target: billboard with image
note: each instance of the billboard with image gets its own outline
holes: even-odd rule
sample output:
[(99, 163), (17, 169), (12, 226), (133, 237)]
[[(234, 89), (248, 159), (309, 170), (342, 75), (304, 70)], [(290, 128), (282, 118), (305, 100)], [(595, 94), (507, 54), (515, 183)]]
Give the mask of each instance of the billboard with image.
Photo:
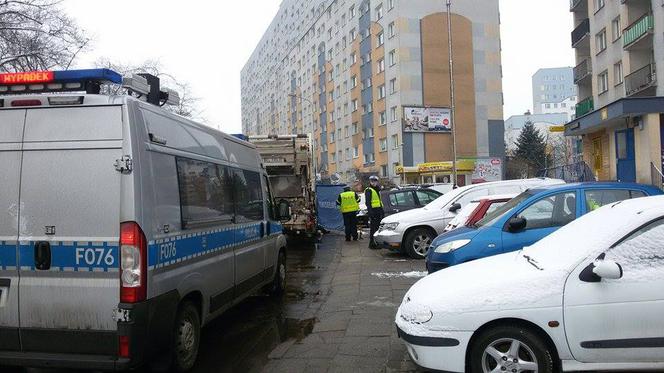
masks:
[(410, 106), (406, 106), (402, 109), (404, 110), (403, 120), (404, 132), (451, 132), (452, 128), (451, 115), (451, 110), (448, 108), (422, 107)]

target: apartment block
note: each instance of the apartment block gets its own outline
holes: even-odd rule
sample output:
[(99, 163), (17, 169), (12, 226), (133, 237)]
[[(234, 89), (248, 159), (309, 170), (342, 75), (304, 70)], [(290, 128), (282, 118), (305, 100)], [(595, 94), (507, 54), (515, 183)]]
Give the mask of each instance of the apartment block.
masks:
[(664, 10), (661, 1), (641, 0), (570, 0), (570, 9), (574, 18), (574, 28), (571, 34), (571, 42), (576, 54), (577, 65), (574, 69), (574, 82), (578, 85), (579, 99), (575, 112), (576, 118), (566, 125), (566, 136), (583, 136), (583, 157), (599, 180), (632, 181), (662, 184), (661, 169), (664, 160), (662, 147), (664, 132), (662, 112), (664, 105), (664, 86), (658, 84), (657, 73), (663, 67), (664, 49)]
[[(277, 14), (242, 71), (242, 131), (248, 135), (310, 133), (315, 140), (317, 171), (323, 178), (336, 174), (345, 182), (371, 174), (403, 182), (419, 182), (430, 180), (432, 165), (453, 161), (451, 132), (439, 129), (412, 131), (410, 124), (406, 130), (406, 119), (418, 113), (450, 108), (450, 91), (447, 17), (444, 0), (283, 0)], [(503, 157), (503, 110), (498, 0), (461, 0), (452, 2), (453, 59), (456, 94), (456, 129), (459, 158)], [(471, 170), (458, 181), (462, 184), (469, 183)], [(439, 167), (441, 174), (450, 174), (450, 167)], [(429, 114), (417, 119), (426, 122), (434, 118)]]
[(574, 83), (572, 67), (559, 67), (557, 68), (543, 68), (538, 70), (532, 77), (533, 114), (542, 114), (565, 113), (568, 115), (568, 121), (574, 117), (574, 113), (577, 97), (577, 89)]

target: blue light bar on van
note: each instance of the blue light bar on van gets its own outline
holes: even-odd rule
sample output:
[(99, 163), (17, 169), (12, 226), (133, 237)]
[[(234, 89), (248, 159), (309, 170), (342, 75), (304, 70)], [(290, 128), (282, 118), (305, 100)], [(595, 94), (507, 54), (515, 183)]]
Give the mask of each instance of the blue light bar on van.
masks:
[(233, 134), (232, 136), (237, 138), (241, 140), (248, 141), (249, 141), (249, 139), (247, 135), (241, 134)]
[(89, 93), (98, 93), (98, 88), (100, 84), (107, 83), (122, 84), (122, 76), (116, 72), (108, 69), (84, 69), (82, 70), (48, 71), (35, 71), (29, 72), (7, 73), (0, 74), (0, 93), (10, 93), (14, 94), (46, 92), (71, 91), (89, 91)]

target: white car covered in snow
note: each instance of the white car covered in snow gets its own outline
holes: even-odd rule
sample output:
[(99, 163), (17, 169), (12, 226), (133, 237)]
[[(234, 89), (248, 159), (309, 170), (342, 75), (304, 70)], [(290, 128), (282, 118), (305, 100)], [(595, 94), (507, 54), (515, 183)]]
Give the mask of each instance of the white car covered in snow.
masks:
[(418, 281), (406, 294), (396, 316), (398, 332), (414, 362), (424, 368), (454, 372), (545, 372), (584, 370), (622, 370), (626, 371), (664, 369), (664, 196), (628, 200), (607, 205), (576, 220), (533, 245), (522, 250), (471, 262), (439, 271)]

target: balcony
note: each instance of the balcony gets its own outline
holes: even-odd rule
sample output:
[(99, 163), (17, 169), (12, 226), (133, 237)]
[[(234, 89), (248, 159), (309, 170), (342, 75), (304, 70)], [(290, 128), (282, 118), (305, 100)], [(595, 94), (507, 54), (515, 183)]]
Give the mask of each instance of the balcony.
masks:
[(579, 11), (580, 11), (585, 8), (586, 8), (587, 4), (587, 0), (570, 0), (570, 11), (573, 12), (578, 10)]
[(575, 67), (573, 71), (574, 79), (574, 83), (577, 84), (581, 81), (588, 77), (592, 76), (592, 67), (591, 62), (589, 58), (585, 59), (579, 64)]
[(644, 39), (648, 36), (652, 36), (654, 28), (654, 18), (652, 14), (646, 14), (626, 28), (623, 33), (623, 43), (624, 49), (628, 49), (633, 47), (637, 45), (640, 41)]
[(583, 116), (593, 111), (594, 109), (594, 104), (592, 96), (587, 98), (577, 103), (575, 110), (575, 117), (578, 118)]
[(589, 19), (585, 18), (571, 33), (572, 48), (576, 48), (578, 44), (585, 39), (587, 39), (590, 34), (590, 28)]
[(651, 63), (637, 70), (630, 74), (625, 77), (625, 84), (626, 96), (631, 96), (636, 94), (656, 85), (656, 67), (654, 63)]

